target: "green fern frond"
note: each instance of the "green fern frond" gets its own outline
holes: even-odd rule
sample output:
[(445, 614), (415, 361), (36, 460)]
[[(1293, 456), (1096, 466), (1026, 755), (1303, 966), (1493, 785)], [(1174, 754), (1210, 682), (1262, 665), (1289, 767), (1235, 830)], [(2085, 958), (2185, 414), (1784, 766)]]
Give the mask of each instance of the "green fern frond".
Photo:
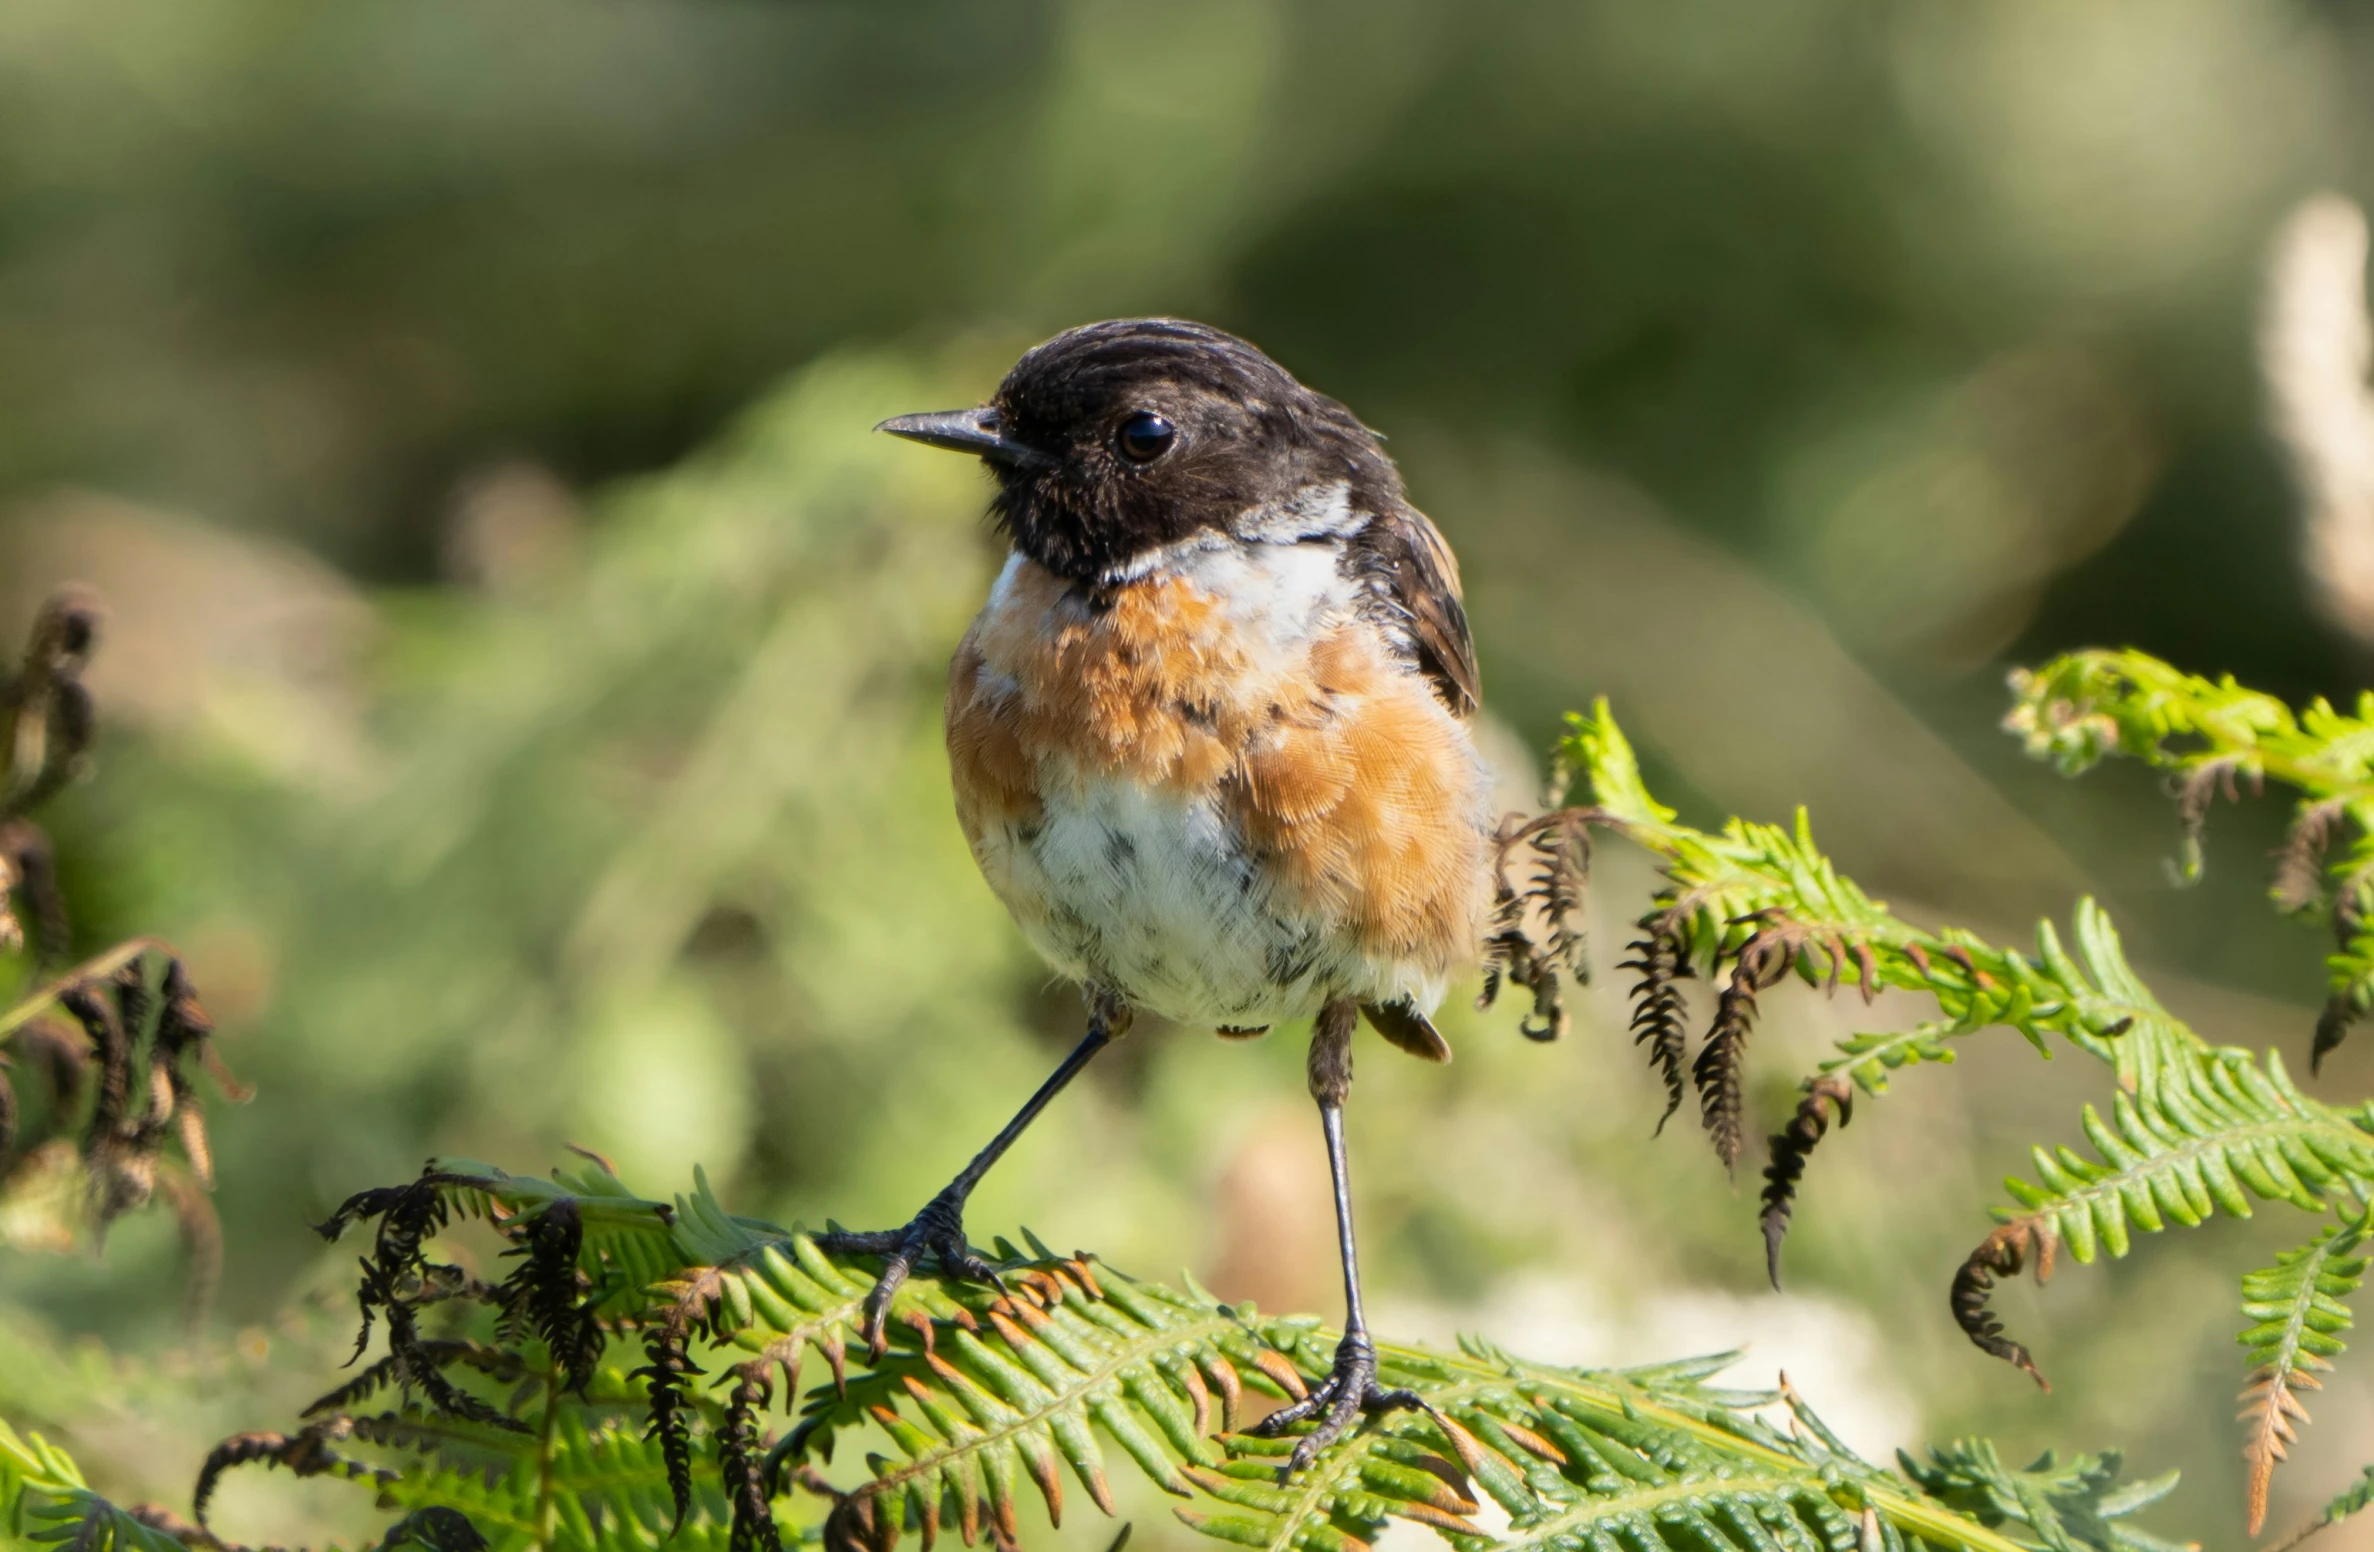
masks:
[[(482, 1304), (483, 1338), (515, 1355), (514, 1367), (458, 1362), (455, 1384), (487, 1388), (501, 1372), (539, 1376), (503, 1401), (521, 1431), (478, 1420), (490, 1394), (456, 1417), (415, 1400), (378, 1417), (315, 1413), (311, 1437), (382, 1461), (384, 1504), (456, 1511), (499, 1552), (532, 1547), (650, 1552), (674, 1533), (688, 1546), (745, 1549), (778, 1544), (794, 1486), (828, 1498), (823, 1543), (842, 1552), (892, 1552), (911, 1530), (929, 1548), (943, 1533), (1008, 1549), (1022, 1538), (1026, 1499), (1060, 1520), (1071, 1483), (1111, 1514), (1118, 1462), (1182, 1499), (1180, 1518), (1212, 1538), (1284, 1552), (1362, 1552), (1394, 1518), (1438, 1528), (1469, 1552), (1488, 1544), (1477, 1512), (1487, 1496), (1509, 1516), (1513, 1545), (1567, 1552), (1688, 1545), (1724, 1552), (1882, 1547), (1990, 1552), (2074, 1544), (2121, 1513), (2113, 1468), (1988, 1515), (1964, 1510), (1920, 1477), (1858, 1460), (1792, 1396), (1800, 1425), (1784, 1433), (1761, 1415), (1777, 1398), (1716, 1387), (1721, 1357), (1618, 1372), (1531, 1365), (1479, 1340), (1452, 1354), (1380, 1344), (1383, 1381), (1417, 1390), (1431, 1410), (1373, 1418), (1282, 1485), (1276, 1471), (1294, 1444), (1233, 1431), (1328, 1367), (1337, 1336), (1312, 1317), (1273, 1318), (1125, 1276), (1088, 1260), (995, 1242), (1009, 1294), (917, 1274), (893, 1301), (885, 1350), (871, 1353), (861, 1337), (868, 1268), (823, 1255), (811, 1238), (728, 1213), (703, 1179), (671, 1204), (635, 1195), (604, 1167), (539, 1181), (460, 1161), (438, 1161), (423, 1178), (459, 1219), (477, 1216), (517, 1238), (565, 1201), (583, 1226), (575, 1283), (618, 1335), (672, 1347), (672, 1427), (647, 1433), (657, 1393), (607, 1363), (578, 1395), (533, 1328), (500, 1320), (501, 1289), (435, 1290), (439, 1301)], [(827, 1474), (836, 1442), (857, 1433), (889, 1441), (855, 1473)], [(283, 1443), (236, 1457), (298, 1465), (307, 1435), (254, 1437)], [(405, 1191), (388, 1191), (357, 1209), (420, 1213)], [(789, 1429), (770, 1438), (764, 1415), (779, 1378)], [(830, 1373), (801, 1390), (802, 1358), (825, 1356)], [(658, 1272), (629, 1293), (627, 1267)]]
[[(2114, 753), (2189, 772), (2213, 763), (2231, 763), (2254, 778), (2272, 774), (2291, 782), (2363, 781), (2374, 774), (2374, 722), (2339, 717), (2321, 700), (2311, 713), (2313, 733), (2280, 700), (2240, 686), (2230, 675), (2215, 681), (2182, 672), (2140, 651), (2096, 649), (2071, 653), (2011, 677), (2017, 700), (2004, 725), (2022, 736), (2030, 754), (2051, 760), (2064, 774), (2080, 774)], [(2169, 744), (2175, 738), (2198, 739), (2198, 749), (2178, 751)]]
[(2291, 1084), (2277, 1055), (2270, 1053), (2263, 1066), (2239, 1050), (2202, 1048), (2169, 1050), (2132, 1092), (2115, 1091), (2108, 1119), (2089, 1103), (2080, 1122), (2098, 1157), (2090, 1158), (2067, 1146), (2032, 1150), (2038, 1185), (2011, 1178), (2005, 1184), (2025, 1212), (2087, 1264), (2103, 1249), (2116, 1259), (2128, 1253), (2131, 1229), (2158, 1233), (2170, 1222), (2195, 1227), (2219, 1210), (2238, 1218), (2251, 1217), (2253, 1196), (2322, 1214), (2334, 1197), (2363, 1197), (2374, 1184), (2374, 1137), (2352, 1117), (2311, 1101)]
[(2071, 949), (2051, 922), (2040, 923), (2033, 955), (1993, 947), (1967, 931), (1915, 929), (1839, 875), (1816, 846), (1803, 813), (1791, 831), (1734, 819), (1717, 835), (1682, 825), (1644, 792), (1630, 747), (1604, 706), (1574, 721), (1566, 752), (1600, 806), (1629, 836), (1660, 855), (1669, 887), (1648, 919), (1665, 923), (1709, 974), (1738, 959), (1760, 935), (1793, 949), (1786, 967), (1813, 985), (1899, 988), (1929, 995), (1943, 1016), (1905, 1031), (1852, 1035), (1804, 1086), (1808, 1094), (1835, 1074), (1873, 1095), (1885, 1094), (1890, 1071), (1911, 1063), (1951, 1061), (1953, 1040), (1996, 1024), (2016, 1030), (2044, 1051), (2056, 1036), (2112, 1066), (2119, 1083), (2109, 1119), (2089, 1107), (2082, 1123), (2098, 1159), (2065, 1148), (2035, 1156), (2041, 1185), (2012, 1182), (2014, 1196), (2085, 1262), (2103, 1245), (2123, 1256), (2131, 1225), (2155, 1232), (2170, 1218), (2189, 1227), (2218, 1209), (2248, 1217), (2252, 1194), (2322, 1213), (2332, 1195), (2363, 1196), (2374, 1186), (2374, 1105), (2345, 1113), (2302, 1095), (2273, 1054), (2262, 1063), (2237, 1049), (2209, 1047), (2159, 1003), (2134, 972), (2106, 915), (2091, 901), (2078, 902)]
[[(1824, 1070), (1843, 1072), (1868, 1093), (1884, 1093), (1889, 1072), (1908, 1063), (1952, 1060), (1946, 1040), (1999, 1022), (2019, 1029), (2042, 1047), (2050, 1036), (2063, 1037), (2105, 1059), (2115, 1059), (2112, 1042), (2140, 1016), (2167, 1016), (2127, 972), (2110, 936), (2099, 982), (2088, 980), (2046, 925), (2037, 959), (1990, 947), (1974, 935), (1947, 927), (1933, 933), (1907, 924), (1840, 874), (1818, 847), (1802, 809), (1790, 828), (1732, 819), (1719, 834), (1694, 829), (1648, 795), (1628, 741), (1602, 701), (1590, 715), (1574, 715), (1560, 754), (1587, 783), (1592, 800), (1612, 825), (1660, 857), (1669, 887), (1643, 921), (1679, 933), (1692, 964), (1711, 976), (1762, 937), (1788, 949), (1778, 969), (1820, 987), (1852, 986), (1869, 999), (1888, 986), (1928, 994), (1946, 1017), (1911, 1031), (1854, 1037)], [(2081, 944), (2093, 958), (2096, 912), (2080, 911)]]
[[(2216, 795), (2239, 796), (2238, 781), (2258, 790), (2271, 778), (2298, 793), (2293, 817), (2270, 894), (2286, 912), (2329, 911), (2337, 943), (2327, 961), (2328, 999), (2312, 1042), (2312, 1070), (2374, 1004), (2374, 693), (2361, 695), (2354, 715), (2342, 713), (2320, 698), (2297, 714), (2276, 698), (2243, 688), (2229, 676), (2215, 681), (2188, 674), (2141, 652), (2096, 650), (2070, 654), (2011, 677), (2017, 699), (2005, 726), (2022, 737), (2029, 752), (2074, 776), (2116, 753), (2168, 772), (2184, 826), (2182, 872), (2188, 879), (2200, 873), (2200, 834)], [(2331, 855), (2342, 831), (2351, 836), (2336, 858)]]
[(2064, 1463), (2050, 1450), (2021, 1471), (2006, 1469), (1995, 1446), (1989, 1441), (1962, 1441), (1932, 1452), (1926, 1463), (1900, 1453), (1901, 1468), (1931, 1493), (1991, 1524), (2019, 1524), (2037, 1531), (2045, 1546), (2064, 1552), (2194, 1552), (2194, 1545), (2169, 1541), (2122, 1522), (2168, 1495), (2178, 1484), (2174, 1473), (2113, 1489), (2123, 1462), (2115, 1452), (2073, 1457)]
[[(1772, 1138), (1761, 1217), (1774, 1268), (1809, 1156), (1854, 1089), (1879, 1096), (1898, 1068), (1953, 1059), (1953, 1042), (1993, 1025), (2014, 1029), (2047, 1054), (2059, 1039), (2109, 1065), (2116, 1077), (2106, 1108), (2088, 1105), (2079, 1118), (2087, 1147), (2036, 1148), (2033, 1181), (2007, 1180), (2013, 1203), (1953, 1280), (1951, 1311), (1976, 1345), (2035, 1374), (2034, 1362), (1986, 1307), (1995, 1279), (2033, 1266), (2044, 1276), (2062, 1245), (2080, 1262), (2127, 1255), (2134, 1233), (2197, 1225), (2220, 1212), (2247, 1218), (2258, 1200), (2356, 1219), (2374, 1199), (2374, 1104), (2344, 1111), (2301, 1093), (2278, 1056), (2209, 1045), (2160, 1004), (2134, 971), (2107, 916), (2091, 901), (2079, 901), (2067, 942), (2049, 921), (2039, 925), (2033, 954), (1997, 948), (1962, 930), (1914, 928), (1839, 875), (1816, 845), (1802, 811), (1790, 829), (1733, 819), (1717, 834), (1690, 828), (1648, 794), (1631, 749), (1604, 704), (1572, 720), (1561, 763), (1585, 784), (1598, 816), (1657, 854), (1667, 884), (1642, 924), (1704, 975), (1729, 982), (1695, 1065), (1720, 1085), (1701, 1101), (1726, 1162), (1743, 1134), (1736, 1058), (1758, 993), (1792, 972), (1815, 987), (1896, 988), (1929, 996), (1940, 1016), (1903, 1031), (1853, 1035), (1805, 1081), (1796, 1116)], [(2333, 780), (2374, 769), (2374, 728), (2317, 716), (2315, 760), (2284, 738), (2309, 739), (2278, 705), (2234, 687), (2145, 672), (2130, 655), (2108, 654), (2060, 669), (2026, 721), (2044, 750), (2074, 769), (2111, 751), (2153, 752), (2177, 735), (2215, 737), (2221, 773), (2296, 775), (2310, 768)], [(2142, 685), (2113, 709), (2074, 711), (2072, 682)], [(2255, 1435), (2254, 1475), (2276, 1458)], [(2287, 1379), (2269, 1403), (2279, 1408), (2290, 1393)]]
[(2309, 1245), (2280, 1255), (2274, 1267), (2245, 1274), (2242, 1283), (2244, 1316), (2252, 1322), (2239, 1336), (2253, 1369), (2242, 1394), (2242, 1420), (2248, 1428), (2243, 1454), (2248, 1469), (2249, 1527), (2255, 1535), (2264, 1523), (2271, 1474), (2295, 1438), (2295, 1426), (2309, 1417), (2298, 1391), (2321, 1388), (2317, 1373), (2330, 1370), (2344, 1346), (2341, 1336), (2353, 1323), (2346, 1301), (2362, 1283), (2369, 1261), (2356, 1253), (2374, 1227), (2374, 1216), (2326, 1231)]
[(184, 1552), (182, 1541), (142, 1521), (89, 1489), (78, 1467), (66, 1453), (37, 1434), (21, 1435), (0, 1419), (0, 1540), (9, 1543), (58, 1543), (80, 1552)]
[[(2269, 894), (2286, 913), (2328, 912), (2336, 942), (2327, 960), (2327, 998), (2310, 1045), (2312, 1071), (2374, 1005), (2374, 694), (2361, 694), (2354, 716), (2318, 699), (2300, 712), (2227, 678), (2206, 680), (2133, 650), (2072, 653), (2011, 678), (2018, 701), (2005, 721), (2033, 754), (2074, 775), (2116, 753), (2168, 772), (2184, 828), (2183, 874), (2197, 877), (2201, 863), (2200, 835), (2215, 796), (2238, 797), (2241, 780), (2258, 791), (2270, 777), (2299, 794)], [(2244, 1282), (2245, 1311), (2254, 1323), (2243, 1335), (2255, 1368), (2244, 1396), (2251, 1529), (2263, 1521), (2269, 1476), (2306, 1414), (2296, 1395), (2338, 1353), (2348, 1314), (2341, 1302), (2363, 1276), (2364, 1261), (2351, 1255), (2367, 1230), (2362, 1220), (2333, 1229)], [(2260, 1194), (2319, 1199), (2333, 1189), (2316, 1166), (2338, 1175), (2361, 1203), (2369, 1196), (2354, 1150), (2329, 1150), (2286, 1118), (2269, 1128), (2261, 1117), (2262, 1134), (2250, 1153), (2261, 1173), (2242, 1182)], [(2295, 1095), (2271, 1055), (2267, 1073), (2283, 1110)], [(2348, 1117), (2360, 1128), (2374, 1127), (2374, 1107)], [(2240, 1195), (2228, 1180), (2221, 1205)]]
[(529, 1548), (566, 1546), (592, 1552), (654, 1552), (662, 1546), (693, 1552), (724, 1552), (731, 1532), (725, 1497), (713, 1472), (696, 1478), (694, 1514), (676, 1531), (666, 1466), (656, 1441), (644, 1438), (637, 1422), (622, 1417), (592, 1421), (564, 1405), (552, 1418), (550, 1432), (491, 1477), (458, 1456), (409, 1470), (379, 1490), (383, 1505), (407, 1509), (442, 1507), (461, 1512), (495, 1552), (522, 1552)]

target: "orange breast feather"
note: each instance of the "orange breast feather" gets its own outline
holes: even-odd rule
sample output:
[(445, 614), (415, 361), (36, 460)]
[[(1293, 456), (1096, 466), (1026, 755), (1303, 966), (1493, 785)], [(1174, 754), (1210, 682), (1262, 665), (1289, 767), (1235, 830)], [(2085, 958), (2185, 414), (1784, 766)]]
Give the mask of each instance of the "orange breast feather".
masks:
[(959, 819), (998, 891), (1022, 914), (989, 854), (1000, 844), (1023, 843), (1045, 807), (1093, 784), (1121, 778), (1186, 802), (1213, 801), (1274, 889), (1277, 905), (1351, 935), (1364, 954), (1450, 972), (1472, 961), (1480, 935), (1487, 888), (1481, 771), (1464, 724), (1445, 709), (1422, 675), (1395, 659), (1371, 623), (1345, 615), (1286, 652), (1247, 637), (1215, 599), (1180, 577), (1149, 578), (1093, 600), (1033, 563), (1016, 565), (959, 647), (951, 666), (946, 729)]

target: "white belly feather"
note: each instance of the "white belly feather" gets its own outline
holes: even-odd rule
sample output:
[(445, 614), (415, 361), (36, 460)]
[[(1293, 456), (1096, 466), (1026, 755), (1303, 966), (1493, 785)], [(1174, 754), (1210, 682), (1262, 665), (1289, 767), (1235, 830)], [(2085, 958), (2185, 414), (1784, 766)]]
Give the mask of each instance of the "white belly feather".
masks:
[(1185, 801), (1120, 780), (1106, 780), (1072, 796), (1050, 796), (1034, 834), (1011, 836), (1013, 893), (1041, 908), (1016, 912), (1042, 952), (1068, 974), (1105, 981), (1137, 1005), (1182, 1022), (1251, 1026), (1314, 1013), (1331, 994), (1398, 995), (1417, 988), (1385, 989), (1391, 968), (1369, 965), (1346, 938), (1321, 922), (1281, 911), (1237, 836), (1211, 801)]

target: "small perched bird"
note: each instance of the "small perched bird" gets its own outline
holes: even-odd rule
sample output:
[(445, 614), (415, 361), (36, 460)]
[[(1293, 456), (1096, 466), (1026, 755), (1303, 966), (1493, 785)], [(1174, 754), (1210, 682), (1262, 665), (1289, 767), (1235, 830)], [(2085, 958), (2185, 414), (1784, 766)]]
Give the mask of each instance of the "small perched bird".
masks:
[(903, 1229), (827, 1236), (827, 1248), (884, 1258), (868, 1317), (877, 1345), (890, 1297), (927, 1250), (953, 1275), (995, 1279), (967, 1244), (961, 1213), (971, 1189), (1059, 1091), (1142, 1010), (1242, 1037), (1286, 1019), (1314, 1018), (1308, 1065), (1333, 1174), (1348, 1318), (1330, 1377), (1260, 1426), (1271, 1434), (1316, 1417), (1286, 1469), (1295, 1471), (1366, 1412), (1420, 1404), (1410, 1392), (1381, 1390), (1362, 1308), (1341, 1117), (1359, 1019), (1418, 1057), (1447, 1062), (1450, 1049), (1428, 1018), (1451, 979), (1478, 962), (1496, 881), (1489, 777), (1471, 736), (1479, 681), (1453, 557), (1431, 522), (1411, 505), (1377, 434), (1238, 337), (1185, 320), (1100, 322), (1063, 333), (1023, 355), (985, 407), (885, 420), (877, 430), (981, 458), (997, 482), (991, 512), (1013, 550), (951, 664), (945, 725), (959, 820), (985, 878), (1047, 961), (1086, 990), (1088, 1033), (1009, 1124)]

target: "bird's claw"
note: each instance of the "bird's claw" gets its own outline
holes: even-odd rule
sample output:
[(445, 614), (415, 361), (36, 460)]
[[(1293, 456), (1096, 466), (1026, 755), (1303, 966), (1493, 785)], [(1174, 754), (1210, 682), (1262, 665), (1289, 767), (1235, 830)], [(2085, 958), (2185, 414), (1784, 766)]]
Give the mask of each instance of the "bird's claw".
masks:
[(906, 1225), (896, 1230), (861, 1232), (835, 1231), (815, 1237), (818, 1248), (831, 1255), (868, 1255), (882, 1257), (882, 1268), (865, 1304), (865, 1336), (870, 1350), (878, 1360), (886, 1350), (885, 1327), (892, 1300), (926, 1251), (937, 1257), (943, 1273), (952, 1278), (990, 1283), (1003, 1295), (1011, 1292), (996, 1269), (971, 1249), (962, 1220), (965, 1195), (952, 1187), (936, 1196)]
[(1284, 1484), (1322, 1451), (1349, 1431), (1363, 1414), (1412, 1409), (1432, 1411), (1422, 1397), (1412, 1390), (1379, 1388), (1374, 1348), (1364, 1332), (1352, 1331), (1339, 1344), (1330, 1376), (1301, 1400), (1272, 1412), (1247, 1431), (1258, 1437), (1277, 1437), (1295, 1424), (1317, 1416), (1319, 1424), (1300, 1439), (1278, 1478)]

